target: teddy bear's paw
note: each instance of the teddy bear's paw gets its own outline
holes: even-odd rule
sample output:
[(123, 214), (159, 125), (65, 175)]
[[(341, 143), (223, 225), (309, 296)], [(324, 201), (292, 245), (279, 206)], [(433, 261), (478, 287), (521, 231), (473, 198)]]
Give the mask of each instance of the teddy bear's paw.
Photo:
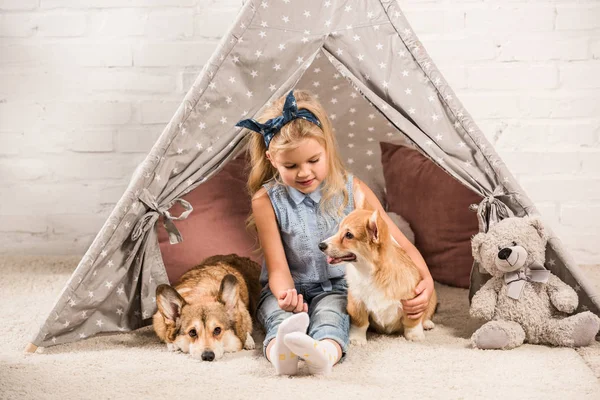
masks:
[(560, 311), (565, 313), (570, 314), (574, 312), (578, 305), (578, 297), (576, 292), (572, 289), (564, 284), (565, 288), (563, 290), (559, 291), (552, 296), (551, 300), (554, 306)]
[(469, 311), (472, 318), (488, 321), (492, 319), (494, 315), (494, 311), (495, 311), (493, 307), (475, 307), (472, 305)]
[(525, 338), (525, 334), (522, 328), (515, 322), (501, 321), (492, 321), (483, 326), (474, 333), (471, 340), (474, 347), (482, 349), (511, 349), (522, 344)]
[(588, 345), (594, 341), (596, 335), (600, 329), (600, 319), (594, 314), (588, 311), (581, 314), (580, 313), (580, 317), (573, 328), (573, 343), (574, 347), (579, 347)]
[(502, 349), (508, 346), (510, 342), (510, 336), (505, 332), (501, 330), (494, 330), (484, 333), (477, 334), (477, 331), (473, 336), (472, 341), (475, 347), (482, 349)]

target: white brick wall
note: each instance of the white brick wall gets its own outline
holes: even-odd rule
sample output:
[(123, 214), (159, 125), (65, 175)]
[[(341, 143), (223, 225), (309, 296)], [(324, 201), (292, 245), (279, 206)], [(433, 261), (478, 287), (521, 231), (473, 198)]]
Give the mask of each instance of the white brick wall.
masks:
[[(83, 253), (123, 192), (137, 163), (141, 161), (173, 114), (183, 96), (236, 16), (242, 0), (0, 0), (0, 252), (17, 252), (66, 254)], [(599, 229), (600, 221), (600, 0), (400, 0), (401, 5), (416, 32), (443, 73), (552, 227), (561, 237), (579, 263), (600, 263)]]

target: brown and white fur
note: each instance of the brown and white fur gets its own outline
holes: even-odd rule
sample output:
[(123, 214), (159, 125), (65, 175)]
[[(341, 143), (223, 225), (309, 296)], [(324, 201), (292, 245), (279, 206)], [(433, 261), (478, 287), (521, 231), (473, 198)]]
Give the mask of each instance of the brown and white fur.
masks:
[(431, 319), (438, 301), (434, 292), (424, 313), (419, 319), (411, 319), (403, 312), (401, 300), (412, 299), (415, 295), (415, 289), (421, 278), (419, 270), (403, 248), (399, 245), (389, 232), (388, 226), (379, 213), (368, 204), (362, 192), (358, 191), (355, 197), (356, 209), (343, 219), (336, 234), (322, 242), (319, 247), (327, 255), (329, 264), (346, 262), (346, 278), (348, 285), (348, 304), (347, 311), (351, 319), (350, 338), (352, 344), (366, 344), (366, 331), (370, 326), (377, 332), (387, 334), (403, 332), (406, 339), (416, 341), (424, 339), (424, 330), (435, 327)]
[(261, 267), (250, 259), (231, 254), (210, 257), (184, 274), (174, 287), (164, 284), (157, 287), (156, 294), (158, 310), (153, 317), (153, 327), (158, 337), (167, 344), (168, 350), (188, 353), (194, 358), (211, 361), (221, 358), (225, 352), (234, 352), (243, 349), (254, 349), (255, 345), (252, 335), (253, 328), (251, 316), (255, 311), (260, 291), (259, 276)]

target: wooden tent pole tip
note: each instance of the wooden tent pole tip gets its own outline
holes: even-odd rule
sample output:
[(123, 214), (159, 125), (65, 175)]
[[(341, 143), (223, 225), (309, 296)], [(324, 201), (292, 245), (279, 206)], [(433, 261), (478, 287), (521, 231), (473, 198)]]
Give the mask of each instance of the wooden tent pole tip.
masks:
[(35, 353), (36, 349), (37, 351), (38, 346), (37, 346), (32, 343), (28, 343), (24, 350), (24, 353)]

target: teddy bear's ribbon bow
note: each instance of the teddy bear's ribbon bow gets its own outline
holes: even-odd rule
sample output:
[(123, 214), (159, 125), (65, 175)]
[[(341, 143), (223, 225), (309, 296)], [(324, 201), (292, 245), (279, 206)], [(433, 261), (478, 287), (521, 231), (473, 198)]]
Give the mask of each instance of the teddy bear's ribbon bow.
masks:
[(545, 267), (539, 264), (533, 264), (529, 267), (523, 268), (519, 270), (505, 273), (504, 276), (505, 283), (507, 284), (507, 295), (511, 298), (518, 300), (520, 297), (526, 282), (533, 282), (546, 283), (550, 276), (550, 271), (545, 269)]

